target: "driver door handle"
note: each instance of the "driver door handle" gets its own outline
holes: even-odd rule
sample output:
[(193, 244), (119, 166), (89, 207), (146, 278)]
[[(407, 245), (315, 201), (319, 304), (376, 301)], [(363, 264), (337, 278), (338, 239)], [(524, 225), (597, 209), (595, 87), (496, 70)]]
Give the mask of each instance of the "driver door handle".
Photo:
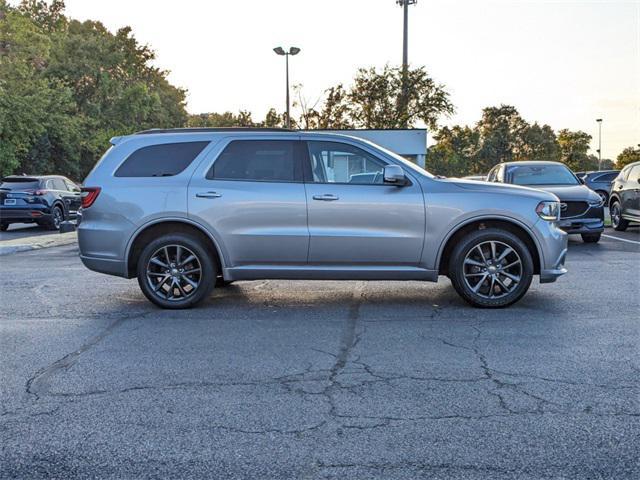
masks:
[(201, 198), (207, 198), (209, 199), (218, 198), (222, 196), (222, 194), (212, 191), (208, 191), (210, 192), (196, 193), (196, 197)]
[(323, 201), (334, 201), (339, 199), (340, 198), (336, 195), (330, 194), (325, 194), (321, 195), (313, 195), (312, 199), (316, 200)]

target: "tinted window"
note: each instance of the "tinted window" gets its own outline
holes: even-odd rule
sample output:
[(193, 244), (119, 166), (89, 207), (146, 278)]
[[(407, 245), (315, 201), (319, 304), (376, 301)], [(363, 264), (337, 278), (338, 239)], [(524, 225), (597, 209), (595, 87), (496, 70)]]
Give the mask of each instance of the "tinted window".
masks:
[(640, 178), (640, 165), (637, 165), (632, 167), (629, 174), (627, 178), (628, 181), (638, 181)]
[(544, 164), (538, 165), (514, 165), (509, 167), (507, 171), (508, 179), (508, 183), (519, 185), (573, 185), (580, 184), (571, 171), (565, 165)]
[(334, 142), (320, 142), (308, 141), (313, 181), (317, 183), (341, 183), (364, 184), (384, 184), (384, 179), (383, 171), (385, 163), (361, 149), (351, 145)]
[(71, 182), (72, 181), (66, 180), (65, 179), (65, 183), (67, 187), (67, 191), (68, 190), (72, 192), (80, 192), (80, 188), (76, 185)]
[(592, 180), (595, 182), (610, 182), (614, 180), (618, 175), (618, 172), (612, 172), (614, 173), (609, 173), (598, 176)]
[(173, 176), (183, 171), (198, 155), (210, 142), (183, 142), (181, 143), (173, 143), (154, 145), (143, 147), (133, 152), (118, 169), (115, 174), (116, 177), (150, 177)]
[(231, 141), (215, 161), (207, 176), (210, 179), (288, 182), (299, 181), (301, 177), (300, 160), (300, 142), (284, 140), (244, 140), (244, 141)]
[(53, 188), (56, 190), (63, 191), (67, 191), (67, 189), (66, 185), (62, 179), (59, 179), (55, 178), (57, 179), (52, 179)]
[(15, 190), (19, 191), (26, 190), (35, 190), (39, 188), (39, 181), (36, 179), (28, 179), (24, 180), (20, 179), (3, 179), (0, 185), (0, 189), (9, 190)]

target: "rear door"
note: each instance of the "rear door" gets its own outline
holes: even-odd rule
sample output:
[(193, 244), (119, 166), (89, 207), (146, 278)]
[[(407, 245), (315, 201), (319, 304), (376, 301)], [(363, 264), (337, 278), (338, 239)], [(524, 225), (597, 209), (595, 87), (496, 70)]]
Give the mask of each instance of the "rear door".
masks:
[(306, 187), (310, 238), (309, 263), (319, 265), (373, 265), (414, 266), (418, 264), (422, 252), (425, 230), (425, 207), (421, 187), (415, 183), (401, 187), (383, 183), (383, 170), (388, 161), (353, 145), (340, 142), (308, 141), (309, 164)]
[(264, 137), (223, 140), (212, 153), (212, 158), (204, 161), (192, 178), (188, 191), (188, 209), (190, 217), (207, 226), (224, 248), (229, 267), (248, 265), (295, 265), (306, 264), (309, 240), (305, 191), (302, 174), (302, 144), (296, 135), (273, 138)]

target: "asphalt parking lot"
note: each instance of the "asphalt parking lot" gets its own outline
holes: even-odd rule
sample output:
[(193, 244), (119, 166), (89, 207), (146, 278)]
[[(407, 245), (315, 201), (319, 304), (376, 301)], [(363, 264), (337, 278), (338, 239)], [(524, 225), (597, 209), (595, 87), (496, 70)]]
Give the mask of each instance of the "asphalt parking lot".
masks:
[(567, 266), (570, 272), (551, 286), (535, 283), (521, 303), (504, 310), (477, 310), (464, 305), (444, 277), (438, 284), (411, 282), (309, 282), (261, 281), (238, 283), (216, 291), (203, 307), (187, 311), (161, 311), (147, 302), (134, 282), (87, 271), (79, 261), (75, 244), (0, 257), (2, 280), (0, 316), (0, 478), (378, 478), (382, 479), (447, 478), (533, 479), (548, 478), (640, 478), (640, 446), (640, 233), (636, 227), (623, 234), (609, 230), (599, 245), (571, 241)]

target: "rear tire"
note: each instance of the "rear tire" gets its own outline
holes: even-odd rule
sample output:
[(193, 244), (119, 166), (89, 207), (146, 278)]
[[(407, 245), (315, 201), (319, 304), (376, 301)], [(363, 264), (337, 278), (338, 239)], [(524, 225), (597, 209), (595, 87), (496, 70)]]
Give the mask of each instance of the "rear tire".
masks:
[(460, 296), (473, 306), (483, 308), (503, 308), (516, 302), (528, 291), (533, 275), (533, 260), (527, 246), (514, 234), (505, 230), (493, 228), (470, 232), (455, 247), (450, 258), (449, 267), (449, 276), (453, 286)]
[(598, 243), (601, 237), (601, 236), (600, 232), (596, 234), (581, 234), (582, 239), (584, 243)]
[(138, 260), (137, 269), (137, 277), (140, 288), (146, 297), (155, 304), (165, 309), (178, 309), (191, 308), (200, 302), (210, 294), (215, 285), (217, 275), (215, 263), (212, 259), (208, 250), (198, 238), (184, 233), (176, 233), (162, 236), (149, 243), (142, 251)]
[(64, 221), (64, 212), (60, 206), (57, 205), (52, 208), (52, 216), (51, 220), (47, 225), (48, 230), (59, 230), (61, 221)]
[(622, 218), (621, 213), (621, 209), (620, 204), (618, 200), (614, 200), (610, 207), (610, 211), (612, 227), (617, 231), (625, 231), (629, 225), (628, 221)]

